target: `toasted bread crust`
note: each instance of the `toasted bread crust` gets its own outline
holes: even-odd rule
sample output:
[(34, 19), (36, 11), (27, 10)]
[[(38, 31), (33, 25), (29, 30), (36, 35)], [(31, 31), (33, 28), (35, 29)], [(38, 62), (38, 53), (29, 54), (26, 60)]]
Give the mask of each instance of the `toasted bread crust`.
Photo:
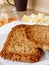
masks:
[(31, 25), (27, 26), (26, 25), (25, 31), (26, 37), (32, 41), (34, 41), (37, 45), (38, 47), (43, 49), (44, 50), (49, 50), (49, 26), (39, 25), (35, 25), (29, 26)]
[[(9, 60), (17, 60), (17, 61), (22, 61), (22, 62), (36, 62), (39, 61), (42, 55), (39, 49), (37, 49), (34, 47), (33, 46), (37, 46), (35, 45), (35, 42), (31, 41), (26, 38), (25, 38), (25, 35), (24, 35), (24, 39), (26, 39), (27, 41), (25, 41), (27, 43), (27, 41), (29, 42), (28, 45), (33, 47), (33, 51), (31, 53), (29, 52), (29, 53), (25, 52), (25, 53), (22, 53), (22, 52), (12, 52), (12, 50), (11, 51), (9, 51), (7, 49), (9, 44), (10, 45), (10, 41), (12, 36), (13, 37), (13, 33), (16, 31), (16, 29), (19, 29), (20, 30), (22, 28), (25, 29), (26, 25), (19, 25), (14, 27), (14, 28), (13, 27), (9, 34), (8, 35), (7, 39), (1, 52), (1, 57), (5, 58), (5, 59), (9, 59)], [(18, 42), (20, 41), (18, 40)], [(24, 34), (25, 32), (23, 33)], [(30, 44), (32, 44), (30, 45)], [(32, 45), (34, 45), (32, 46)], [(21, 40), (20, 40), (21, 41)]]
[(18, 25), (12, 28), (12, 30), (10, 31), (4, 44), (3, 49), (7, 49), (5, 48), (9, 45), (10, 39), (11, 38), (13, 33), (16, 29), (17, 28), (21, 27), (25, 27), (27, 25), (20, 24), (22, 25)]
[(29, 54), (17, 53), (7, 52), (4, 50), (1, 51), (1, 57), (4, 57), (2, 58), (15, 61), (28, 62), (35, 62), (39, 61), (42, 55), (39, 49), (34, 49), (37, 51), (33, 54)]

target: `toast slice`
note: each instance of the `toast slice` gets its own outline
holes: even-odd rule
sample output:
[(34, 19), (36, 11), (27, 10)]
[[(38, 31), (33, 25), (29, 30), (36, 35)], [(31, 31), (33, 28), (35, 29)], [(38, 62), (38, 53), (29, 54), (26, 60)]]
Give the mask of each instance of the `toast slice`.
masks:
[(35, 42), (39, 48), (42, 48), (44, 50), (49, 50), (49, 26), (39, 25), (30, 25), (32, 26), (28, 25), (30, 26), (26, 26), (25, 31), (26, 37), (30, 40)]
[(18, 25), (13, 28), (12, 29), (9, 33), (9, 34), (5, 43), (1, 52), (1, 57), (6, 58), (4, 59), (15, 60), (25, 62), (35, 62), (39, 61), (41, 57), (41, 53), (39, 49), (36, 48), (37, 44), (36, 46), (36, 43), (26, 38), (25, 31), (25, 29), (26, 25)]

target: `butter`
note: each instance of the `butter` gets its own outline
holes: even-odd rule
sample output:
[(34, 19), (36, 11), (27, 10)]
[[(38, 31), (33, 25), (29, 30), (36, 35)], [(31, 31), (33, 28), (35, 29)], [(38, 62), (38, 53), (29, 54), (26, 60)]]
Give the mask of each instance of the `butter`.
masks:
[(22, 18), (22, 21), (26, 22), (30, 22), (29, 21), (38, 23), (49, 22), (49, 18), (45, 17), (46, 16), (42, 13), (38, 13), (37, 15), (33, 14), (30, 16), (26, 16), (25, 14)]
[(28, 22), (29, 20), (30, 22), (30, 17), (25, 15), (22, 17), (22, 21)]

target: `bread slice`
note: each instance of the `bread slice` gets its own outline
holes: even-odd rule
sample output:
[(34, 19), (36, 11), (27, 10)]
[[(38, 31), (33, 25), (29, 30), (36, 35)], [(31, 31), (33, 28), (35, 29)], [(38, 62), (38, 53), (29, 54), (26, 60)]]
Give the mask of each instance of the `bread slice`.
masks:
[(44, 50), (49, 50), (49, 26), (39, 25), (34, 25), (30, 26), (26, 26), (25, 31), (26, 36), (29, 40), (34, 41), (35, 41), (35, 42), (39, 48), (42, 48)]
[(25, 31), (25, 29), (26, 25), (18, 25), (13, 28), (12, 29), (9, 34), (5, 43), (1, 52), (1, 57), (6, 58), (4, 59), (15, 60), (25, 62), (35, 62), (39, 61), (40, 57), (41, 59), (41, 54), (40, 50), (35, 47), (37, 46), (35, 42), (31, 41), (30, 40), (26, 38)]

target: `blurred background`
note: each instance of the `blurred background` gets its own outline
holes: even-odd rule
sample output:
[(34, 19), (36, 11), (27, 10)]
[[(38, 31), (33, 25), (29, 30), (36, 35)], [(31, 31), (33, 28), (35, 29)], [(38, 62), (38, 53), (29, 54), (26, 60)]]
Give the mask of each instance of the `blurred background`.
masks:
[[(44, 12), (49, 13), (49, 0), (28, 0), (27, 8), (30, 9), (34, 9), (35, 10)], [(0, 4), (2, 4), (7, 3), (8, 5), (7, 0), (0, 0)], [(14, 4), (13, 0), (9, 0), (10, 2)]]
[[(7, 0), (0, 0), (0, 26), (1, 26), (5, 24), (16, 20), (21, 20), (23, 18), (24, 15), (27, 15), (27, 16), (32, 14), (44, 13), (45, 15), (49, 16), (49, 0), (28, 0), (28, 1), (27, 0), (23, 0), (23, 2), (22, 2), (22, 0), (20, 0), (18, 1), (18, 0), (8, 0), (10, 3), (14, 4), (14, 1), (17, 1), (16, 3), (18, 3), (18, 6), (16, 5), (17, 7), (13, 6), (8, 3)], [(22, 4), (23, 4), (23, 2), (27, 1), (27, 7), (26, 10), (23, 11), (21, 11), (20, 10), (18, 11), (17, 8), (19, 9), (22, 9), (23, 10), (23, 8), (25, 8), (23, 5), (20, 6), (19, 3), (22, 2)], [(24, 19), (26, 19), (26, 17)], [(19, 1), (21, 1), (19, 2)], [(28, 17), (27, 18), (28, 19)], [(19, 7), (18, 7), (19, 6)]]

